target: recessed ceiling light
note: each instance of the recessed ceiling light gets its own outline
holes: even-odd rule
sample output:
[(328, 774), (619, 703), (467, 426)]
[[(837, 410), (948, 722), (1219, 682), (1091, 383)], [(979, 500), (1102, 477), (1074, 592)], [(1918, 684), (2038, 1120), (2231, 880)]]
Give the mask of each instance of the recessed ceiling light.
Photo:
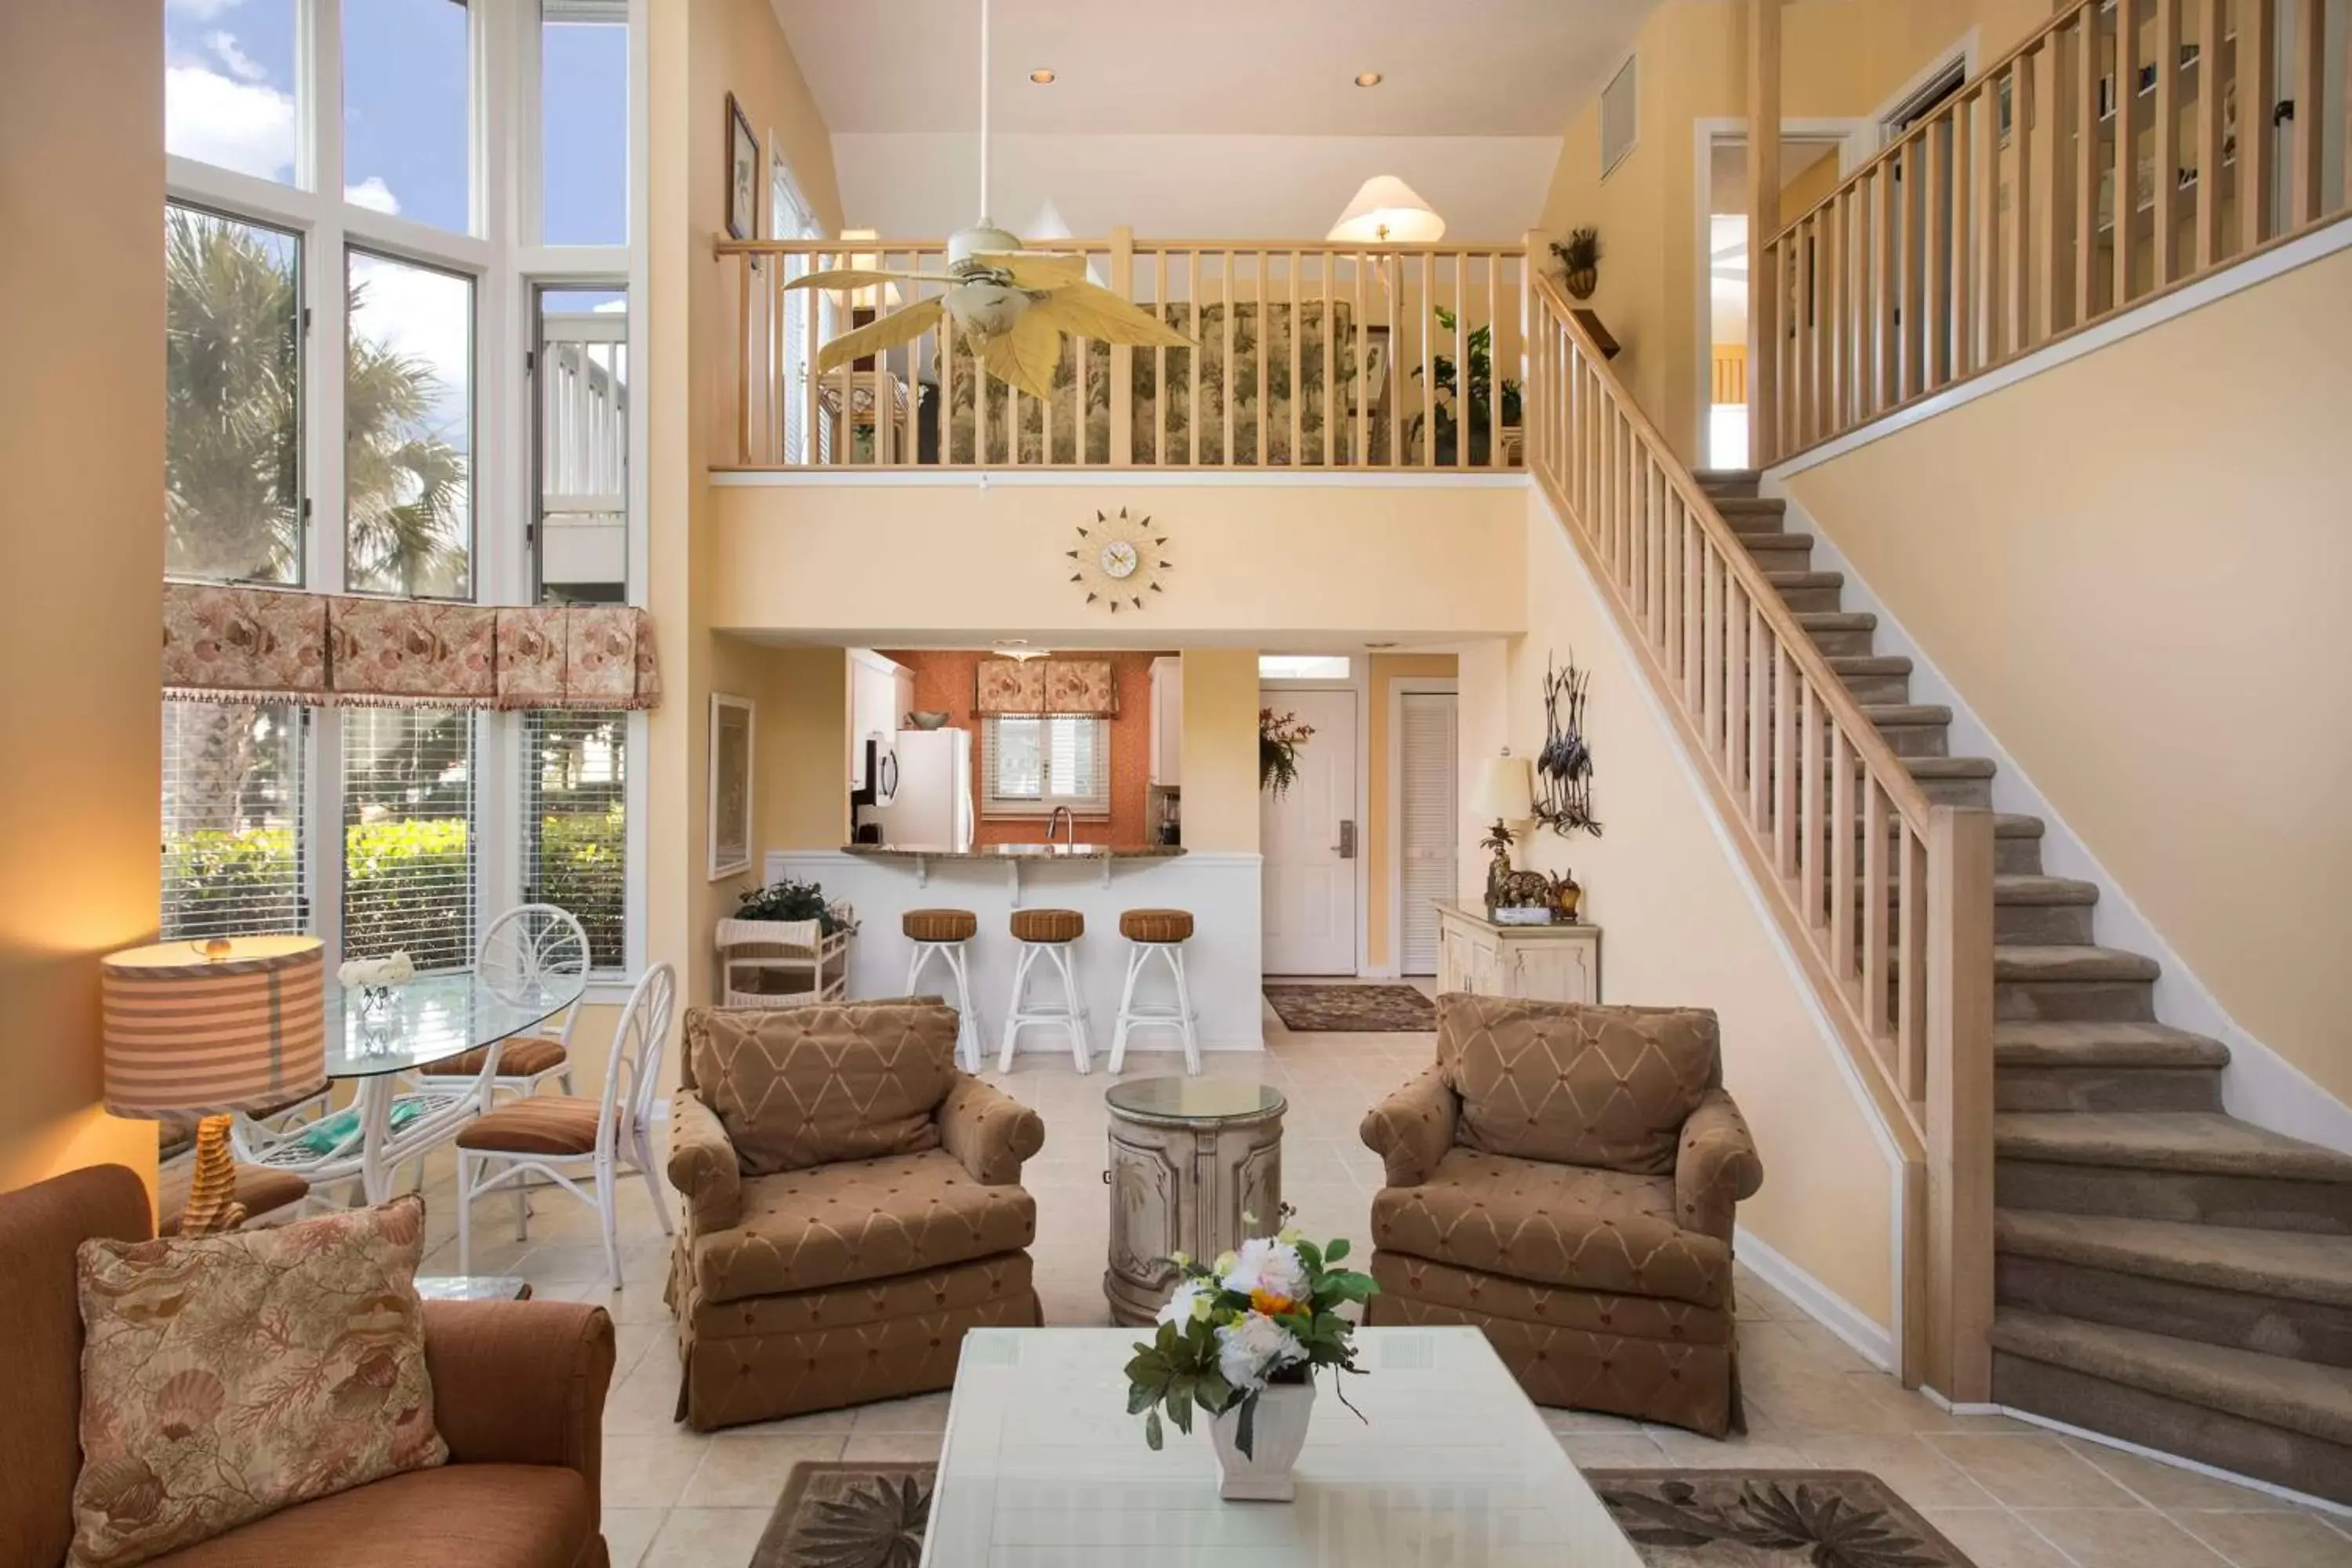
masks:
[(1353, 79), (1355, 85), (1360, 88), (1371, 88), (1380, 85), (1384, 79), (1383, 74), (1376, 71), (1367, 71), (1357, 74)]
[(1056, 79), (1056, 74), (1052, 68), (1039, 68), (1029, 72), (1029, 79), (1034, 83), (1045, 85), (1053, 83)]

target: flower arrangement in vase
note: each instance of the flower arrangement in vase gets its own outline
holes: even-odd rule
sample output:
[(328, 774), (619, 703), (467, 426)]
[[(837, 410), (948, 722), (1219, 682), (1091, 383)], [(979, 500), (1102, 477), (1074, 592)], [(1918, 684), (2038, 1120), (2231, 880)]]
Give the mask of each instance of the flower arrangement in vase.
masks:
[(1295, 712), (1286, 712), (1277, 716), (1271, 708), (1263, 708), (1259, 713), (1261, 787), (1279, 798), (1287, 793), (1298, 775), (1298, 751), (1315, 733), (1313, 727), (1298, 720)]
[(1208, 1413), (1223, 1476), (1219, 1495), (1229, 1500), (1290, 1500), (1296, 1491), (1291, 1471), (1303, 1447), (1315, 1392), (1314, 1371), (1330, 1367), (1339, 1398), (1338, 1373), (1360, 1373), (1354, 1360), (1353, 1323), (1339, 1314), (1341, 1305), (1366, 1301), (1379, 1289), (1369, 1275), (1336, 1267), (1350, 1249), (1344, 1238), (1318, 1247), (1292, 1228), (1275, 1236), (1253, 1238), (1205, 1266), (1179, 1253), (1169, 1259), (1182, 1276), (1160, 1314), (1154, 1339), (1138, 1343), (1128, 1367), (1129, 1414), (1146, 1414), (1145, 1440), (1156, 1451), (1165, 1441), (1161, 1413), (1189, 1434), (1195, 1408)]

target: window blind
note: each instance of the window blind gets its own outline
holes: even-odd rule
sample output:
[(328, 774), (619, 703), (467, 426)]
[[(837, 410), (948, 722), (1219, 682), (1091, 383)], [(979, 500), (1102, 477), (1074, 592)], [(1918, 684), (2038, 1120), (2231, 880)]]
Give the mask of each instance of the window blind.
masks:
[(1109, 814), (1109, 755), (1108, 721), (1099, 718), (1001, 716), (983, 721), (982, 739), (983, 812), (994, 816), (1043, 816), (1065, 806), (1079, 816), (1107, 817)]
[(304, 709), (291, 705), (236, 706), (168, 700), (163, 704), (162, 882), (161, 933), (168, 941), (305, 931), (310, 925), (303, 883), (303, 787), (307, 721)]
[(347, 957), (377, 956), (404, 948), (420, 971), (461, 968), (472, 963), (476, 928), (475, 739), (472, 714), (448, 710), (352, 708), (342, 710), (344, 881), (342, 904), (343, 952)]
[(588, 935), (591, 970), (618, 972), (626, 968), (625, 760), (627, 716), (624, 711), (531, 710), (524, 715), (522, 864), (521, 886), (526, 901), (552, 903), (577, 917)]

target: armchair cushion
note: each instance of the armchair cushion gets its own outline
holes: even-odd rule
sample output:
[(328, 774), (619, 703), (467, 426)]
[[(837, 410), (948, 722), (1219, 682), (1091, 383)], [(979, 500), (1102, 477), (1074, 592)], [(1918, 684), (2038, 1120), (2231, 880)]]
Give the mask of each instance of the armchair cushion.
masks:
[(1387, 1182), (1392, 1186), (1414, 1186), (1426, 1179), (1455, 1141), (1460, 1104), (1442, 1066), (1429, 1068), (1366, 1112), (1359, 1129), (1362, 1142), (1383, 1157)]
[(1462, 1101), (1460, 1143), (1484, 1152), (1653, 1176), (1673, 1173), (1682, 1126), (1719, 1080), (1719, 1037), (1715, 1015), (1705, 1009), (1595, 1006), (1450, 993), (1440, 999), (1438, 1056)]
[(1018, 1183), (1022, 1164), (1039, 1152), (1045, 1141), (1045, 1126), (1037, 1111), (975, 1078), (958, 1072), (955, 1084), (936, 1114), (943, 1148), (959, 1161), (974, 1180), (988, 1185), (1005, 1185)]
[(1675, 1174), (1677, 1215), (1682, 1225), (1728, 1242), (1732, 1236), (1737, 1204), (1759, 1191), (1764, 1173), (1751, 1136), (1731, 1096), (1717, 1088), (1707, 1094), (1685, 1126)]
[(772, 1009), (690, 1008), (684, 1023), (692, 1082), (720, 1121), (746, 1175), (758, 1176), (880, 1156), (915, 1154), (939, 1147), (940, 1132), (934, 1113), (952, 1086), (958, 1017), (953, 1008), (934, 1001), (824, 1005)]
[(686, 1198), (689, 1230), (697, 1234), (731, 1227), (740, 1214), (742, 1178), (739, 1157), (716, 1113), (692, 1090), (681, 1088), (671, 1098), (669, 1148), (667, 1167), (669, 1181)]
[(1422, 1184), (1384, 1188), (1373, 1200), (1372, 1228), (1376, 1247), (1465, 1269), (1587, 1290), (1681, 1300), (1701, 1307), (1722, 1307), (1729, 1301), (1733, 1254), (1725, 1240), (1685, 1229), (1677, 1223), (1674, 1179), (1517, 1159), (1459, 1147), (1445, 1153)]
[(1035, 1201), (1018, 1186), (982, 1184), (951, 1153), (935, 1148), (919, 1153), (838, 1163), (745, 1180), (740, 1218), (730, 1229), (695, 1235), (689, 1244), (694, 1281), (706, 1303), (717, 1303), (872, 1280), (1024, 1248), (1035, 1237)]
[(553, 1467), (574, 1471), (584, 1486), (588, 1513), (594, 1518), (599, 1503), (603, 1410), (615, 1364), (615, 1330), (603, 1307), (552, 1300), (521, 1301), (432, 1301), (424, 1303), (425, 1348), (435, 1393), (435, 1423), (447, 1445), (452, 1464)]
[(157, 1568), (271, 1568), (383, 1561), (465, 1565), (468, 1568), (586, 1568), (605, 1563), (593, 1495), (575, 1471), (560, 1468), (481, 1463), (412, 1472), (278, 1512), (158, 1561)]

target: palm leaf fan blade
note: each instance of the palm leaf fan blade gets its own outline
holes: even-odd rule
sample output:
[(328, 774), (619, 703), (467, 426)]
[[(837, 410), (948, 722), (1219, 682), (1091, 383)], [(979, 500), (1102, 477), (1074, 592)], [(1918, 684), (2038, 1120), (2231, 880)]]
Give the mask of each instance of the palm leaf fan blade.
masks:
[(1006, 332), (987, 340), (982, 347), (982, 364), (990, 374), (1044, 402), (1052, 399), (1054, 377), (1061, 357), (1060, 330), (1043, 307), (1033, 307)]
[(1076, 253), (981, 253), (970, 258), (975, 263), (1004, 272), (1014, 285), (1024, 289), (1053, 289), (1087, 278), (1087, 258)]
[(1057, 288), (1031, 312), (1032, 319), (1043, 314), (1060, 330), (1078, 337), (1128, 345), (1177, 348), (1196, 346), (1192, 340), (1117, 293), (1081, 279)]
[(927, 299), (842, 335), (823, 345), (816, 363), (820, 375), (857, 359), (885, 352), (909, 342), (938, 324), (944, 310), (941, 299)]
[(841, 290), (877, 287), (901, 282), (931, 282), (951, 285), (963, 280), (952, 275), (940, 275), (864, 268), (839, 268), (808, 273), (782, 284), (784, 291), (813, 289)]

